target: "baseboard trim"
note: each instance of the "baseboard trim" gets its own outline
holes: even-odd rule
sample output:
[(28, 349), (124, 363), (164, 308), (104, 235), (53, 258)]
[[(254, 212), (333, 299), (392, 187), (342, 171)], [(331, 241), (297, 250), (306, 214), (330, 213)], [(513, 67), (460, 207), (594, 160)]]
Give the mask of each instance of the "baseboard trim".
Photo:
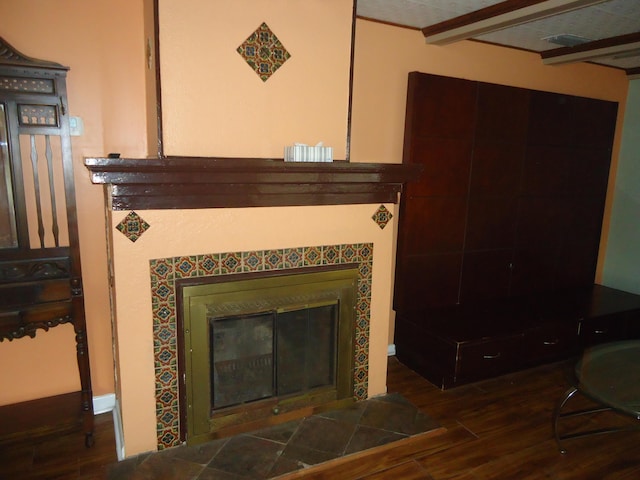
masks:
[(115, 393), (112, 393), (93, 397), (93, 406), (94, 414), (96, 415), (109, 412), (114, 410), (116, 403), (116, 398)]
[(113, 415), (114, 430), (116, 445), (116, 450), (118, 461), (121, 461), (125, 459), (125, 450), (123, 433), (122, 420), (119, 404), (118, 402), (115, 402), (114, 407), (112, 411)]
[(396, 349), (395, 344), (389, 344), (388, 347), (388, 356), (395, 356), (396, 354)]

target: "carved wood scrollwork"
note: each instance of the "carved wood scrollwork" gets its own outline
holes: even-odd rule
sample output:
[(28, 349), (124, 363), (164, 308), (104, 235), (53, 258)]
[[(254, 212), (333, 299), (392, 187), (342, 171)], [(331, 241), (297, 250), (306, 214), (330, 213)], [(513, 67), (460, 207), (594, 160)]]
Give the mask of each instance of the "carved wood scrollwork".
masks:
[(12, 312), (16, 314), (14, 315), (9, 314), (0, 316), (0, 323), (5, 323), (5, 320), (9, 320), (10, 323), (20, 323), (20, 325), (9, 331), (4, 327), (0, 329), (0, 343), (6, 339), (10, 341), (27, 336), (31, 338), (35, 337), (37, 330), (41, 329), (45, 331), (62, 324), (68, 323), (72, 321), (72, 317), (68, 315), (59, 318), (49, 319), (45, 321), (24, 323), (23, 324), (21, 312)]
[(64, 278), (70, 276), (69, 258), (64, 259), (46, 260), (33, 260), (5, 262), (0, 263), (0, 283), (4, 283), (20, 281), (20, 282), (49, 279)]

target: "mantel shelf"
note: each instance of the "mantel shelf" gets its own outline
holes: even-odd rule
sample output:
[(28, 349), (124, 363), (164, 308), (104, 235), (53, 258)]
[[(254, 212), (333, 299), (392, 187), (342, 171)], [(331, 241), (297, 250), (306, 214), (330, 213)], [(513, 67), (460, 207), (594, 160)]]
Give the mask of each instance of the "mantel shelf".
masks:
[(422, 170), (422, 165), (363, 163), (340, 161), (328, 163), (301, 163), (278, 160), (240, 158), (186, 157), (165, 157), (140, 159), (118, 158), (85, 158), (85, 166), (90, 170), (92, 183), (109, 185), (112, 210), (143, 209), (172, 209), (279, 206), (326, 205), (376, 203), (396, 203), (405, 183), (417, 180)]

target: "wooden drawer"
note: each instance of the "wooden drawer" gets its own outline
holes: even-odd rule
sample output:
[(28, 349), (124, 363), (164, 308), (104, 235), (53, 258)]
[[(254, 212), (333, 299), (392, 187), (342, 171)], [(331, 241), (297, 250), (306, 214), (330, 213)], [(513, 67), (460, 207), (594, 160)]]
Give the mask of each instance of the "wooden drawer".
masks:
[(621, 313), (620, 314), (606, 315), (593, 318), (580, 319), (578, 333), (579, 331), (580, 346), (587, 347), (598, 344), (614, 341), (623, 340), (627, 338), (628, 324), (627, 314)]
[(524, 331), (524, 342), (523, 355), (525, 365), (535, 365), (547, 362), (563, 359), (577, 353), (578, 347), (577, 325), (574, 323), (559, 323), (555, 324), (542, 324), (530, 327)]
[(521, 367), (522, 347), (523, 336), (519, 334), (507, 337), (488, 339), (458, 345), (456, 367), (455, 383), (459, 384), (490, 377), (516, 370)]

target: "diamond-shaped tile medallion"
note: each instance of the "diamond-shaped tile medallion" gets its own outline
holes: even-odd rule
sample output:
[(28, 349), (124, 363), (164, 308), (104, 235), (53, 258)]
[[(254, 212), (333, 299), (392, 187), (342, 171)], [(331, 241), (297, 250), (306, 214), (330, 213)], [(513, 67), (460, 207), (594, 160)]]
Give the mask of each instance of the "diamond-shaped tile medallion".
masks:
[(276, 36), (271, 30), (266, 23), (263, 22), (258, 29), (249, 36), (237, 49), (237, 51), (265, 83), (291, 56), (290, 53), (284, 47)]
[(115, 227), (121, 232), (130, 240), (134, 242), (139, 239), (144, 232), (150, 228), (150, 225), (145, 221), (135, 212), (132, 211)]
[(383, 205), (381, 205), (374, 214), (372, 218), (378, 225), (382, 229), (384, 229), (393, 216), (389, 210)]

